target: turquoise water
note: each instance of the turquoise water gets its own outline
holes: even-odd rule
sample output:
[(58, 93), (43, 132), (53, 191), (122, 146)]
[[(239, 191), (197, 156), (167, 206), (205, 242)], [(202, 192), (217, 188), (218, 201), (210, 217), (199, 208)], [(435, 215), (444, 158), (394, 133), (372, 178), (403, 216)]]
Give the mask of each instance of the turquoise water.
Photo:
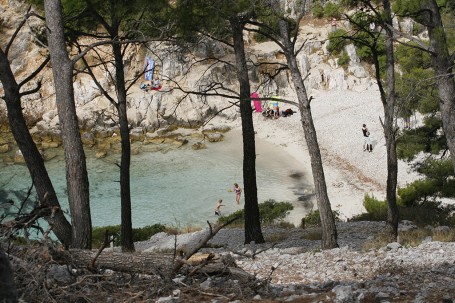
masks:
[[(224, 143), (207, 143), (207, 149), (195, 151), (188, 145), (180, 149), (167, 152), (147, 152), (147, 146), (143, 146), (144, 153), (132, 156), (131, 177), (131, 187), (133, 226), (138, 227), (158, 223), (179, 227), (191, 225), (204, 226), (207, 220), (216, 221), (213, 210), (218, 199), (223, 199), (225, 205), (222, 209), (222, 214), (229, 214), (239, 209), (235, 202), (235, 195), (231, 190), (235, 181), (243, 188), (242, 171), (242, 146), (240, 132), (231, 132), (226, 135)], [(291, 173), (302, 173), (302, 168), (278, 147), (265, 141), (257, 141), (257, 177), (259, 202), (269, 199), (299, 203), (298, 198), (303, 189), (308, 187), (304, 181), (306, 177), (299, 179), (290, 177)], [(110, 156), (103, 159), (95, 159), (93, 150), (86, 150), (89, 176), (92, 221), (94, 226), (100, 226), (120, 224), (119, 168), (114, 164), (119, 160), (119, 155)], [(5, 165), (0, 162), (0, 190), (26, 190), (31, 183), (28, 171), (24, 165)], [(68, 209), (66, 190), (65, 170), (62, 153), (55, 158), (45, 163), (53, 182), (63, 209)], [(240, 206), (243, 207), (243, 194)]]

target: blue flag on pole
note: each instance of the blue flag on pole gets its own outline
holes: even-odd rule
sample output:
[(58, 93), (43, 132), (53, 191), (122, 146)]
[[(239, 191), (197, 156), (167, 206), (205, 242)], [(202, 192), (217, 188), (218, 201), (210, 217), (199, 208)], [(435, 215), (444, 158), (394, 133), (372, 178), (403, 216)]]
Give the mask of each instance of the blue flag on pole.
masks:
[(150, 58), (150, 57), (147, 53), (145, 60), (145, 80), (147, 81), (151, 81), (153, 78), (154, 69), (155, 65), (154, 60)]

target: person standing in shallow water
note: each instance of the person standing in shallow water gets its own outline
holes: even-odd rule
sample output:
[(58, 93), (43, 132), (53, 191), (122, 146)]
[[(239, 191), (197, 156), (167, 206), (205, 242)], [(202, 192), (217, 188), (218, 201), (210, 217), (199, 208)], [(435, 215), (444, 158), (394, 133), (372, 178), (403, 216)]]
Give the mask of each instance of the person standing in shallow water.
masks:
[(238, 206), (240, 203), (240, 199), (242, 190), (237, 183), (234, 183), (234, 191), (236, 195), (236, 202)]
[(364, 151), (367, 151), (372, 152), (372, 144), (371, 142), (370, 133), (367, 127), (366, 128), (366, 124), (363, 124), (362, 130), (364, 138), (364, 146), (363, 144)]
[(225, 206), (222, 203), (222, 199), (220, 199), (217, 203), (215, 209), (215, 215), (220, 216), (221, 216), (221, 206)]

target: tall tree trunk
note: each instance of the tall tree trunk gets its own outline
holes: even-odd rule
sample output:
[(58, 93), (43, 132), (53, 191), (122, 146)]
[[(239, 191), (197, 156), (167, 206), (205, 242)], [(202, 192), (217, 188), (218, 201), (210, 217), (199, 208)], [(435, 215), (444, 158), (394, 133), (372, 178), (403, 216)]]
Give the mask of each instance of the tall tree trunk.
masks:
[(427, 27), (430, 41), (430, 53), (432, 64), (437, 77), (436, 81), (440, 102), (440, 108), (442, 119), (444, 133), (446, 137), (447, 143), (450, 153), (452, 164), (455, 171), (455, 83), (453, 71), (453, 60), (449, 53), (446, 35), (439, 8), (435, 0), (429, 0), (427, 1), (421, 1), (422, 9), (426, 12), (422, 16)]
[(250, 98), (250, 86), (244, 48), (243, 33), (243, 22), (236, 17), (229, 19), (232, 30), (236, 63), (237, 77), (239, 81), (240, 89), (240, 110), (242, 123), (243, 145), (243, 179), (244, 183), (245, 211), (245, 244), (252, 242), (259, 243), (265, 243), (261, 227), (257, 193), (256, 172), (256, 164), (255, 139)]
[[(381, 91), (381, 99), (383, 104), (384, 114), (384, 121), (383, 126), (387, 151), (387, 181), (386, 196), (388, 204), (387, 223), (389, 233), (392, 239), (396, 241), (398, 234), (398, 220), (399, 218), (396, 193), (398, 168), (396, 148), (396, 142), (394, 125), (395, 111), (395, 80), (393, 38), (393, 33), (391, 29), (393, 28), (392, 17), (390, 3), (388, 0), (383, 0), (385, 24), (388, 25), (384, 27), (386, 34), (385, 48), (386, 54), (386, 92), (384, 96), (382, 89)], [(378, 79), (379, 84), (380, 79)]]
[(293, 44), (291, 43), (288, 24), (283, 20), (279, 21), (280, 33), (282, 38), (283, 48), (291, 74), (295, 90), (297, 95), (303, 130), (310, 156), (313, 177), (315, 188), (318, 207), (320, 214), (322, 229), (322, 249), (329, 249), (338, 247), (337, 240), (337, 230), (333, 214), (327, 192), (327, 188), (317, 136), (312, 117), (310, 104), (301, 74), (298, 66)]
[(56, 101), (61, 129), (66, 166), (66, 173), (68, 196), (72, 222), (72, 242), (71, 247), (88, 249), (91, 248), (92, 229), (90, 212), (89, 195), (89, 184), (86, 166), (86, 160), (81, 139), (74, 99), (73, 83), (72, 62), (69, 58), (66, 49), (63, 27), (63, 23), (61, 1), (51, 0), (45, 0), (44, 4), (45, 8), (48, 41), (51, 58), (53, 75), (56, 94)]
[(14, 279), (13, 274), (9, 260), (7, 254), (0, 247), (0, 301), (3, 303), (14, 303), (18, 302), (16, 288), (14, 283)]
[(122, 151), (121, 152), (120, 178), (121, 204), (121, 245), (123, 251), (134, 251), (133, 233), (132, 226), (131, 202), (130, 183), (130, 172), (131, 150), (130, 139), (127, 115), (127, 100), (124, 75), (124, 71), (123, 58), (120, 44), (112, 44), (116, 71), (116, 85), (118, 102), (117, 107), (119, 118), (121, 142)]
[(7, 113), (11, 131), (22, 153), (34, 185), (40, 201), (59, 208), (53, 218), (45, 218), (49, 223), (53, 225), (53, 232), (64, 246), (70, 246), (72, 237), (71, 226), (62, 211), (53, 186), (44, 164), (44, 161), (29, 132), (22, 110), (20, 93), (18, 85), (11, 70), (8, 60), (2, 49), (0, 49), (0, 70), (3, 70), (0, 74), (0, 81), (2, 82), (5, 94), (5, 100), (7, 108)]

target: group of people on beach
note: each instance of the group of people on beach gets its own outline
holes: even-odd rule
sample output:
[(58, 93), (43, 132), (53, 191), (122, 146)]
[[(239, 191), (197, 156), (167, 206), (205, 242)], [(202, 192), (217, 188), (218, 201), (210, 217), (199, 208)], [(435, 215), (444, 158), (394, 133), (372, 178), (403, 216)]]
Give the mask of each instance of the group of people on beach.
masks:
[(150, 83), (141, 83), (140, 85), (140, 89), (146, 92), (150, 91), (151, 90), (160, 90), (162, 87), (158, 78), (153, 78)]
[[(238, 207), (240, 205), (240, 201), (242, 190), (238, 184), (236, 183), (234, 183), (234, 185), (233, 190), (236, 196), (236, 203)], [(221, 207), (226, 205), (224, 204), (222, 204), (222, 198), (221, 200), (220, 198), (215, 207), (215, 215), (220, 216), (221, 216)]]
[(277, 119), (281, 116), (283, 117), (287, 117), (297, 113), (290, 108), (280, 112), (280, 103), (281, 97), (278, 96), (278, 92), (274, 95), (270, 96), (267, 100), (264, 108), (260, 96), (257, 92), (253, 92), (250, 96), (253, 104), (253, 111), (261, 113), (264, 117), (273, 119)]

